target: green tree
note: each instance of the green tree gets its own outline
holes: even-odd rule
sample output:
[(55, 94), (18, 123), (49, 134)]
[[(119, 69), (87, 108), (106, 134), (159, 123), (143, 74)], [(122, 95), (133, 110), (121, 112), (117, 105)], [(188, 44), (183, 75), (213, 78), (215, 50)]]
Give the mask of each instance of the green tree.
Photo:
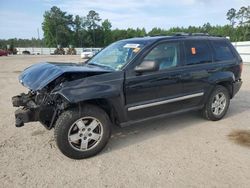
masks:
[(236, 22), (235, 23), (236, 15), (236, 10), (234, 8), (230, 8), (232, 9), (228, 10), (227, 15), (226, 13), (227, 18), (230, 22), (231, 26), (234, 27), (234, 26)]
[(75, 44), (73, 45), (78, 47), (82, 45), (82, 20), (80, 16), (78, 15), (76, 15), (74, 19), (74, 23), (73, 27), (74, 31), (73, 43), (71, 44)]
[(208, 33), (211, 31), (212, 27), (210, 23), (208, 23), (210, 22), (206, 23), (202, 26), (201, 30), (203, 31), (201, 32)]
[(152, 28), (151, 32), (150, 30), (148, 34), (151, 36), (164, 35), (164, 31), (160, 28), (154, 27), (156, 28)]
[(101, 21), (101, 18), (100, 18), (98, 13), (93, 10), (90, 10), (87, 16), (85, 17), (84, 18), (83, 27), (85, 28), (92, 33), (92, 38), (93, 44), (95, 47), (96, 40), (95, 31), (99, 28), (100, 28), (99, 22)]
[(104, 33), (103, 46), (106, 46), (112, 42), (112, 32), (111, 30), (112, 26), (111, 22), (107, 19), (105, 19), (102, 23), (102, 28)]
[(236, 37), (239, 37), (239, 40), (249, 40), (250, 38), (249, 39), (250, 35), (249, 33), (250, 27), (249, 29), (250, 17), (250, 7), (243, 7), (245, 6), (241, 7), (237, 13), (236, 12), (236, 17), (239, 21), (239, 27), (237, 29), (238, 36)]
[(241, 7), (239, 11), (237, 12), (236, 17), (239, 21), (239, 25), (242, 26), (244, 25), (247, 14), (247, 7), (243, 7), (245, 6)]
[(49, 10), (51, 11), (45, 11), (44, 18), (44, 20), (42, 24), (42, 28), (44, 32), (44, 36), (45, 42), (48, 47), (54, 47), (59, 44), (63, 46), (63, 47), (68, 46), (70, 42), (72, 39), (72, 35), (73, 33), (71, 29), (73, 25), (73, 16), (69, 15), (65, 12), (61, 11), (58, 7), (54, 6)]
[(139, 29), (141, 28), (137, 28), (136, 31), (136, 36), (139, 37), (145, 37), (147, 34), (145, 28)]
[(249, 25), (250, 23), (250, 6), (247, 7), (245, 18), (246, 16), (246, 24)]
[(66, 47), (70, 44), (72, 44), (76, 47), (99, 47), (106, 46), (115, 41), (127, 38), (138, 37), (142, 37), (148, 35), (152, 36), (159, 35), (171, 35), (175, 33), (185, 32), (186, 33), (208, 33), (212, 35), (230, 36), (231, 41), (239, 41), (250, 40), (250, 6), (246, 7), (241, 7), (238, 11), (232, 8), (227, 12), (226, 16), (230, 23), (231, 24), (220, 26), (218, 25), (214, 26), (209, 23), (205, 23), (203, 26), (175, 27), (168, 29), (154, 27), (150, 32), (146, 32), (145, 28), (112, 29), (112, 23), (107, 19), (102, 22), (98, 13), (92, 10), (84, 17), (77, 15), (75, 17), (61, 10), (57, 7), (53, 7), (44, 13), (44, 19), (42, 26), (44, 33), (44, 38), (40, 40), (35, 38), (29, 39), (19, 39), (15, 38), (11, 39), (0, 39), (0, 48), (6, 49), (6, 45), (11, 45), (14, 47), (39, 47), (44, 44), (49, 47), (56, 47), (57, 44), (61, 44), (62, 47)]

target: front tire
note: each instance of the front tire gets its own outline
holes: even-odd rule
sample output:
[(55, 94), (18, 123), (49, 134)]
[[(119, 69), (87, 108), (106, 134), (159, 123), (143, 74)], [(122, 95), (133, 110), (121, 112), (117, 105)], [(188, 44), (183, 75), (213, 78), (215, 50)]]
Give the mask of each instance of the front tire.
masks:
[(203, 109), (202, 112), (203, 117), (209, 120), (216, 121), (222, 119), (225, 115), (228, 109), (230, 102), (230, 98), (228, 90), (224, 87), (219, 85), (215, 87), (215, 88), (209, 97), (208, 100)]
[(108, 116), (105, 111), (98, 107), (93, 105), (86, 105), (80, 110), (80, 113), (78, 109), (70, 109), (62, 113), (57, 120), (54, 133), (56, 142), (58, 147), (63, 154), (70, 158), (75, 159), (82, 159), (90, 157), (95, 155), (101, 151), (106, 145), (110, 137), (111, 131), (111, 123)]

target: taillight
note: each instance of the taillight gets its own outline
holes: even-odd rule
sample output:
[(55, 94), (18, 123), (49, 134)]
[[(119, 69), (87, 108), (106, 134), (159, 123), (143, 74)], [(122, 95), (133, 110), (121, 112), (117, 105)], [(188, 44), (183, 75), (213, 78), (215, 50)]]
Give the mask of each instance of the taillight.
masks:
[(243, 67), (243, 63), (240, 63), (240, 75), (242, 73)]

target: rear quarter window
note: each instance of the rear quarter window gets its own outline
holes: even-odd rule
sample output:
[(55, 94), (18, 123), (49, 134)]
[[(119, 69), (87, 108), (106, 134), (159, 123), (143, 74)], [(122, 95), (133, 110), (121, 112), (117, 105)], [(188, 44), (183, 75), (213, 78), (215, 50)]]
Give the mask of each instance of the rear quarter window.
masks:
[(186, 42), (185, 40), (185, 45), (186, 63), (187, 65), (200, 64), (212, 62), (212, 56), (210, 48), (207, 41), (205, 40), (187, 40)]
[(235, 58), (228, 43), (226, 41), (222, 41), (218, 40), (219, 41), (211, 41), (212, 45), (214, 49), (214, 61), (222, 61), (233, 60)]

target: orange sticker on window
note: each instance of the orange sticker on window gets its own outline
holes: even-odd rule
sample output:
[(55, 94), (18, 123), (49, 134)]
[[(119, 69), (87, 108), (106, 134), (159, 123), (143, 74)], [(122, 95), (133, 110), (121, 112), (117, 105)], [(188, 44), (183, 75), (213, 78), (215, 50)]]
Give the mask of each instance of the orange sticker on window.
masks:
[(195, 55), (196, 53), (196, 48), (192, 47), (191, 50), (192, 55)]

